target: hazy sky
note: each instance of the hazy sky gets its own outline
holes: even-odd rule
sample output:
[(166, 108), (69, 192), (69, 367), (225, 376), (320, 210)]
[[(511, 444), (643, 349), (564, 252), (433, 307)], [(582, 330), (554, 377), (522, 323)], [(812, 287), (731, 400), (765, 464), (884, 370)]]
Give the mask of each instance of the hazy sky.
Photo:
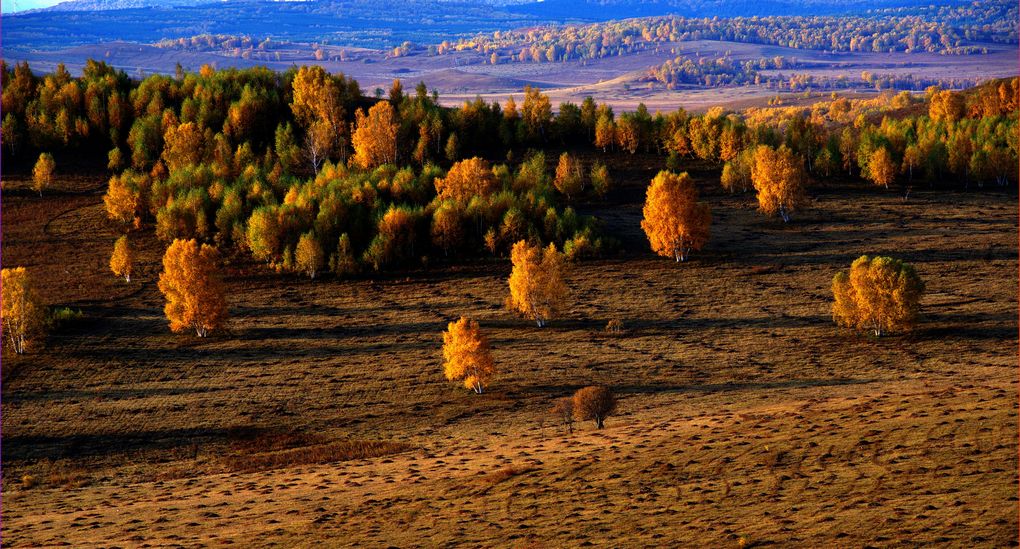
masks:
[(63, 0), (0, 0), (0, 11), (7, 13), (55, 5)]

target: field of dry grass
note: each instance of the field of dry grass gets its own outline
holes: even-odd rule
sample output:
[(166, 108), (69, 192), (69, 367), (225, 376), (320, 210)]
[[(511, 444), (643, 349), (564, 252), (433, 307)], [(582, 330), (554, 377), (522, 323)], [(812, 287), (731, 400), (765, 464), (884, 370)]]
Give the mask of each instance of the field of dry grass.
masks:
[[(621, 185), (606, 202), (578, 206), (601, 217), (624, 246), (621, 255), (578, 264), (570, 280), (574, 297), (568, 315), (542, 330), (504, 310), (508, 260), (488, 259), (352, 281), (281, 276), (240, 260), (228, 272), (232, 317), (228, 331), (205, 340), (168, 332), (156, 283), (161, 247), (147, 231), (139, 256), (144, 266), (129, 285), (111, 276), (106, 267), (115, 234), (102, 215), (103, 174), (68, 177), (42, 199), (23, 189), (24, 175), (5, 176), (3, 265), (28, 265), (50, 303), (83, 309), (86, 319), (51, 336), (44, 348), (19, 361), (5, 355), (2, 403), (4, 543), (12, 546), (266, 545), (521, 546), (736, 546), (740, 535), (760, 546), (1011, 546), (1017, 540), (1017, 198), (988, 189), (959, 192), (915, 188), (907, 202), (896, 192), (843, 183), (812, 189), (812, 204), (787, 225), (754, 212), (751, 195), (724, 196), (709, 171), (692, 170), (713, 210), (713, 240), (686, 265), (651, 256), (638, 226), (644, 187), (663, 160), (640, 156), (607, 159)], [(872, 338), (839, 332), (829, 319), (830, 277), (862, 253), (892, 254), (915, 264), (927, 284), (923, 323), (913, 335)], [(477, 396), (442, 379), (440, 332), (459, 315), (472, 315), (490, 337), (501, 372), (488, 393)], [(548, 412), (554, 400), (592, 382), (611, 385), (620, 397), (619, 411), (600, 432), (582, 423), (571, 436)], [(623, 334), (604, 333), (610, 319), (623, 321)]]

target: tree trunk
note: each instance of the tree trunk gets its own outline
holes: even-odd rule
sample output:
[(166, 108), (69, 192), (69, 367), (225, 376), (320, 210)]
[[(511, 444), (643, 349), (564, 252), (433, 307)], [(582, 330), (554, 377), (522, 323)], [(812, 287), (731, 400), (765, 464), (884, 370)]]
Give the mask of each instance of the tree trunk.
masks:
[(604, 418), (600, 416), (596, 416), (595, 420), (596, 418), (597, 429), (603, 429), (604, 425)]

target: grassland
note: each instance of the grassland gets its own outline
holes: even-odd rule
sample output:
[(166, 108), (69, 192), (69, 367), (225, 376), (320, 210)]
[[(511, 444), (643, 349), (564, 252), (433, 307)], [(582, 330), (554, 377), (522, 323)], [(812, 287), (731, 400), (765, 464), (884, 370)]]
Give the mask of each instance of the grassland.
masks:
[[(845, 182), (813, 189), (811, 205), (787, 225), (754, 212), (751, 196), (721, 194), (714, 171), (690, 166), (714, 215), (712, 242), (685, 265), (651, 256), (638, 226), (643, 189), (663, 160), (639, 155), (606, 158), (620, 185), (605, 202), (578, 204), (579, 209), (599, 216), (622, 242), (622, 254), (576, 265), (570, 313), (541, 330), (503, 309), (508, 260), (489, 259), (354, 280), (316, 280), (277, 275), (237, 257), (227, 274), (232, 317), (228, 331), (206, 340), (168, 332), (156, 283), (162, 247), (149, 231), (140, 235), (140, 269), (130, 285), (110, 275), (106, 265), (115, 235), (100, 204), (106, 176), (82, 166), (41, 198), (28, 191), (25, 173), (5, 175), (3, 263), (28, 265), (49, 304), (80, 308), (87, 318), (50, 336), (44, 347), (20, 360), (5, 355), (2, 399), (4, 540), (7, 546), (397, 545), (570, 546), (734, 546), (739, 535), (764, 546), (1010, 546), (1017, 541), (1016, 351), (1017, 347), (1017, 197), (985, 189), (959, 193), (916, 187), (907, 202), (895, 192)], [(928, 286), (921, 329), (912, 335), (877, 339), (840, 332), (829, 320), (829, 279), (861, 253), (893, 254), (915, 264)], [(441, 373), (440, 332), (459, 315), (472, 315), (490, 336), (502, 372), (488, 393), (478, 396), (445, 382)], [(548, 413), (554, 399), (590, 383), (608, 383), (620, 396), (620, 411), (601, 432), (581, 423), (572, 436)], [(611, 318), (624, 322), (622, 335), (603, 332)]]

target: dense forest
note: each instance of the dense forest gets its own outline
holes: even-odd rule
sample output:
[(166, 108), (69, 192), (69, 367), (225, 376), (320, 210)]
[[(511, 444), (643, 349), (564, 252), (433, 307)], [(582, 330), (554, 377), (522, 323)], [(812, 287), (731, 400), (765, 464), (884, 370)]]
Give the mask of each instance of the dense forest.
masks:
[[(364, 269), (385, 269), (442, 258), (478, 254), (504, 255), (521, 239), (558, 244), (571, 259), (610, 252), (613, 240), (600, 234), (597, 220), (577, 214), (573, 204), (611, 193), (612, 176), (600, 162), (588, 166), (569, 153), (547, 159), (545, 151), (562, 147), (663, 155), (674, 172), (694, 158), (722, 168), (720, 185), (734, 193), (749, 190), (768, 172), (781, 169), (792, 190), (771, 209), (762, 202), (762, 210), (789, 219), (811, 182), (833, 177), (862, 177), (879, 185), (957, 185), (961, 187), (1017, 184), (1017, 79), (992, 82), (962, 93), (931, 87), (922, 98), (903, 92), (860, 101), (834, 96), (808, 107), (763, 108), (737, 113), (715, 108), (700, 116), (678, 111), (652, 114), (642, 105), (634, 112), (618, 113), (588, 97), (581, 105), (562, 103), (555, 112), (548, 97), (533, 87), (501, 104), (477, 99), (454, 109), (439, 107), (436, 94), (421, 84), (408, 94), (396, 80), (385, 99), (366, 98), (355, 80), (311, 66), (278, 73), (263, 69), (186, 72), (136, 81), (100, 62), (90, 62), (79, 79), (62, 69), (37, 77), (26, 64), (2, 67), (5, 162), (31, 163), (40, 152), (59, 167), (65, 155), (102, 154), (112, 175), (105, 199), (107, 214), (127, 231), (153, 225), (160, 240), (195, 239), (256, 258), (280, 270), (348, 274)], [(47, 158), (42, 168), (54, 171)]]

